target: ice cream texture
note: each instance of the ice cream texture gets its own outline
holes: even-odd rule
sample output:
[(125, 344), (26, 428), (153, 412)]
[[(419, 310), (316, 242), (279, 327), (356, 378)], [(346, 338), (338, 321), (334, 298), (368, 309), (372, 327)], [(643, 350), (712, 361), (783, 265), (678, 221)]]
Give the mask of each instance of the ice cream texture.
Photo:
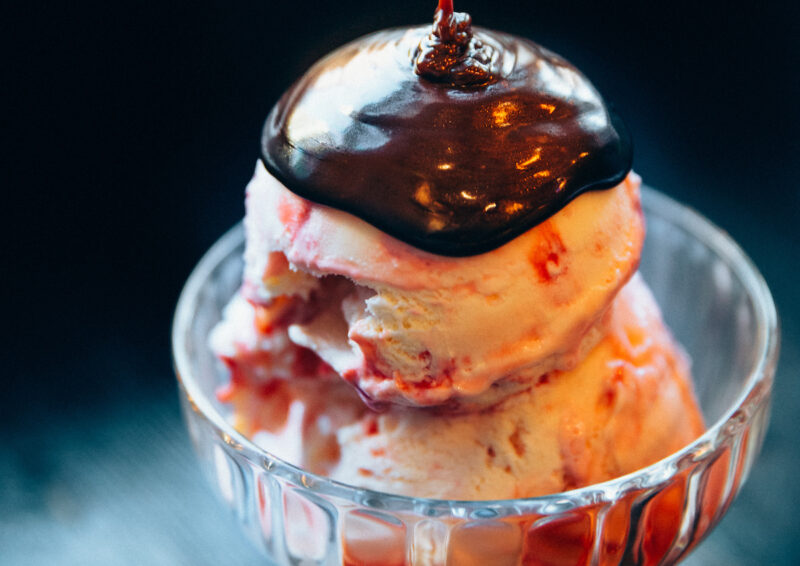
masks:
[[(417, 54), (425, 69), (453, 85), (419, 86), (395, 60), (391, 33), (349, 46), (320, 63), (291, 90), (268, 119), (263, 155), (247, 188), (245, 225), (246, 243), (243, 283), (211, 337), (211, 346), (228, 368), (231, 382), (218, 395), (233, 407), (236, 427), (278, 458), (348, 484), (396, 494), (447, 499), (507, 499), (548, 494), (607, 480), (656, 462), (695, 439), (703, 430), (702, 416), (694, 398), (689, 363), (663, 323), (658, 306), (637, 271), (645, 234), (637, 174), (630, 172), (627, 137), (588, 82), (563, 60), (529, 42), (498, 59), (485, 49), (512, 45), (510, 36), (496, 35), (473, 41), (468, 20), (438, 16), (431, 51)], [(389, 205), (373, 223), (375, 193), (364, 210), (356, 202), (366, 180), (397, 198), (396, 160), (381, 178), (380, 159), (401, 155), (424, 159), (413, 146), (413, 127), (372, 105), (361, 122), (347, 121), (359, 111), (348, 106), (345, 121), (355, 148), (328, 150), (322, 137), (302, 138), (298, 132), (324, 131), (302, 99), (326, 99), (314, 89), (335, 87), (339, 97), (348, 94), (337, 81), (363, 67), (380, 79), (380, 67), (369, 62), (375, 55), (403, 79), (389, 86), (395, 100), (411, 84), (437, 113), (447, 97), (460, 101), (453, 112), (507, 112), (492, 126), (494, 155), (501, 155), (503, 139), (532, 156), (522, 161), (512, 155), (503, 182), (511, 185), (514, 199), (504, 201), (500, 190), (481, 211), (502, 207), (514, 231), (483, 232), (470, 205), (474, 192), (429, 192), (442, 178), (438, 171), (408, 190), (414, 205), (402, 204), (403, 223), (394, 225)], [(440, 89), (461, 88), (465, 66), (437, 67), (437, 53), (454, 53), (444, 44), (449, 29), (466, 42), (468, 59), (480, 62), (481, 95), (470, 82), (468, 93)], [(346, 163), (371, 163), (358, 151), (388, 123), (381, 137), (395, 131), (403, 139), (366, 171), (347, 171)], [(537, 202), (525, 196), (538, 190), (561, 200), (559, 206), (536, 218), (517, 212)], [(541, 132), (577, 132), (591, 145), (593, 165), (579, 168), (585, 155), (569, 135), (552, 145)], [(562, 177), (545, 182), (549, 169), (527, 170), (544, 155), (551, 165), (559, 167), (564, 155), (576, 155)], [(327, 199), (324, 181), (331, 181), (348, 200)], [(523, 81), (525, 94), (506, 107), (501, 98), (519, 95), (510, 87)], [(315, 201), (295, 190), (304, 178)], [(523, 126), (505, 132), (514, 111)], [(443, 169), (471, 163), (456, 156)], [(415, 226), (427, 213), (431, 220), (420, 233)], [(496, 240), (489, 250), (480, 240), (484, 233)], [(458, 235), (477, 239), (460, 249)], [(540, 146), (525, 149), (523, 134)], [(543, 93), (564, 98), (541, 103)], [(549, 90), (535, 86), (549, 76)], [(441, 234), (444, 217), (453, 230)], [(431, 248), (415, 245), (431, 236)], [(444, 201), (454, 203), (451, 212), (443, 212)], [(354, 191), (345, 186), (351, 172)], [(407, 33), (396, 44), (409, 44)]]
[[(248, 188), (246, 268), (243, 289), (212, 336), (212, 346), (232, 371), (232, 385), (221, 395), (235, 406), (238, 427), (271, 453), (310, 470), (350, 484), (387, 492), (426, 497), (464, 499), (497, 499), (534, 496), (579, 487), (628, 473), (654, 462), (688, 443), (703, 431), (702, 418), (694, 400), (688, 362), (662, 322), (659, 308), (636, 270), (644, 232), (639, 202), (639, 181), (634, 174), (614, 190), (584, 194), (551, 219), (494, 252), (470, 258), (447, 258), (423, 252), (392, 238), (347, 213), (310, 203), (284, 189), (259, 166)], [(444, 358), (448, 379), (434, 385), (429, 369)], [(382, 403), (380, 413), (369, 409), (358, 395)], [(452, 364), (453, 359), (475, 360), (469, 364)]]
[[(553, 370), (490, 409), (473, 413), (444, 416), (422, 411), (410, 413), (394, 410), (375, 416), (363, 417), (358, 424), (342, 428), (337, 436), (342, 459), (331, 472), (332, 478), (373, 489), (414, 496), (453, 499), (508, 499), (549, 494), (584, 486), (635, 471), (684, 446), (702, 431), (702, 420), (696, 411), (686, 411), (694, 403), (687, 363), (662, 325), (657, 306), (639, 277), (625, 286), (607, 314), (605, 336), (577, 366), (567, 371)], [(364, 419), (374, 419), (375, 426), (363, 426)]]
[[(302, 303), (288, 329), (292, 342), (312, 349), (342, 377), (357, 387), (369, 400), (418, 406), (477, 404), (491, 402), (547, 372), (572, 368), (602, 336), (596, 325), (616, 294), (635, 271), (645, 231), (638, 196), (638, 179), (634, 174), (614, 190), (593, 192), (580, 197), (555, 216), (493, 252), (465, 258), (451, 258), (423, 252), (389, 236), (350, 214), (308, 202), (285, 189), (259, 165), (247, 191), (245, 291), (254, 305), (267, 307), (278, 298)], [(307, 316), (308, 304), (324, 305), (312, 316)]]

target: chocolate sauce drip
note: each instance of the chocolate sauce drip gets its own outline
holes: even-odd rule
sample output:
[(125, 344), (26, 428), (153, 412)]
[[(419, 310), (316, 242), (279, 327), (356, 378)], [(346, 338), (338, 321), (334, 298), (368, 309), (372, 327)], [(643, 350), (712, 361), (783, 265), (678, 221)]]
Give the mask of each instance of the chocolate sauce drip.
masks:
[(440, 2), (440, 6), (435, 15), (433, 30), (420, 45), (415, 57), (415, 70), (417, 74), (426, 79), (455, 86), (485, 86), (496, 79), (492, 65), (497, 55), (492, 47), (475, 38), (472, 29), (471, 18), (468, 14), (453, 12), (452, 3)]
[(343, 47), (318, 62), (283, 96), (267, 118), (262, 138), (262, 158), (268, 170), (290, 190), (311, 201), (348, 211), (400, 240), (432, 253), (453, 256), (475, 255), (495, 249), (554, 214), (582, 192), (613, 187), (623, 180), (631, 167), (632, 147), (626, 128), (584, 76), (569, 63), (533, 42), (476, 27), (468, 43), (463, 20), (457, 20), (452, 29), (459, 45), (477, 45), (492, 57), (486, 67), (492, 79), (478, 84), (451, 79), (471, 67), (471, 54), (441, 68), (435, 55), (431, 67), (444, 69), (445, 82), (430, 79), (423, 60), (423, 77), (415, 71), (431, 37), (444, 38), (426, 27), (378, 32)]

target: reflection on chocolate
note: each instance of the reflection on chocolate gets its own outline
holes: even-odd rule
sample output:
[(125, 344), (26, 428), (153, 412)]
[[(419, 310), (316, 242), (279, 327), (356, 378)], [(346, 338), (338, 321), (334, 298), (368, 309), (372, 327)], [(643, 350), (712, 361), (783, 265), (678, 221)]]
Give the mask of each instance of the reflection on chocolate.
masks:
[(569, 63), (533, 42), (475, 27), (473, 41), (478, 41), (482, 52), (492, 56), (481, 64), (491, 80), (438, 82), (415, 73), (415, 63), (430, 37), (430, 27), (380, 31), (340, 48), (317, 63), (284, 95), (267, 118), (262, 138), (262, 158), (268, 170), (289, 189), (306, 199), (350, 212), (404, 242), (433, 253), (454, 256), (474, 255), (495, 249), (558, 211), (581, 192), (612, 187), (622, 181), (631, 168), (632, 148), (626, 128), (584, 76)]

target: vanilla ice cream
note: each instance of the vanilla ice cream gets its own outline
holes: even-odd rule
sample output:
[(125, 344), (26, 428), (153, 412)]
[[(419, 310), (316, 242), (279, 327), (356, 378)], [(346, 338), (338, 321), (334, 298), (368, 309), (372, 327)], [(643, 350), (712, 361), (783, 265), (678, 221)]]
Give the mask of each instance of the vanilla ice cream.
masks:
[[(695, 403), (687, 360), (664, 326), (657, 305), (642, 279), (637, 274), (619, 293), (600, 322), (603, 332), (600, 340), (573, 369), (547, 371), (491, 407), (455, 414), (435, 408), (412, 408), (396, 405), (378, 414), (367, 409), (350, 386), (326, 372), (286, 379), (257, 373), (252, 366), (262, 371), (270, 366), (258, 354), (279, 344), (258, 333), (254, 307), (237, 297), (229, 308), (227, 321), (215, 331), (213, 343), (232, 367), (248, 369), (225, 399), (235, 405), (238, 427), (271, 453), (290, 462), (349, 484), (381, 491), (423, 497), (463, 499), (497, 499), (527, 497), (557, 492), (609, 479), (651, 464), (699, 436), (704, 423)], [(290, 357), (297, 355), (289, 340), (277, 347)]]
[[(635, 272), (645, 232), (638, 196), (639, 178), (632, 174), (617, 188), (583, 194), (556, 215), (495, 251), (461, 259), (431, 254), (394, 239), (352, 215), (302, 199), (286, 189), (259, 164), (247, 191), (245, 290), (249, 300), (268, 307), (276, 298), (289, 296), (303, 303), (314, 301), (325, 305), (323, 311), (310, 319), (305, 308), (287, 329), (293, 342), (311, 349), (372, 401), (413, 405), (470, 404), (497, 401), (495, 384), (507, 394), (520, 379), (573, 367), (603, 334), (594, 329), (616, 293)], [(337, 285), (323, 284), (331, 275), (340, 279)]]

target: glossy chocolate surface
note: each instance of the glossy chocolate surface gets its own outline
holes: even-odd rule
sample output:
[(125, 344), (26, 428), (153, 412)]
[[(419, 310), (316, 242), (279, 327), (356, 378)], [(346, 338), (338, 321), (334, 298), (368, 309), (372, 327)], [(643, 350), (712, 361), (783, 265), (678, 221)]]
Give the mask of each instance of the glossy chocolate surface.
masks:
[(419, 61), (431, 39), (431, 26), (378, 32), (344, 46), (321, 60), (288, 90), (269, 115), (263, 131), (262, 158), (268, 170), (290, 190), (307, 199), (350, 212), (400, 240), (432, 253), (454, 256), (476, 255), (496, 248), (549, 217), (582, 192), (612, 187), (621, 182), (631, 168), (632, 148), (626, 128), (584, 76), (568, 62), (530, 41), (478, 28), (469, 37), (471, 53), (483, 75), (476, 81), (452, 79), (437, 80), (418, 70)]
[(435, 14), (433, 28), (426, 38), (421, 42), (415, 54), (414, 67), (417, 74), (427, 80), (457, 86), (484, 86), (497, 80), (497, 65), (499, 54), (495, 46), (484, 42), (474, 36), (471, 17), (467, 14), (453, 12), (451, 3), (443, 8), (440, 0), (440, 7)]

